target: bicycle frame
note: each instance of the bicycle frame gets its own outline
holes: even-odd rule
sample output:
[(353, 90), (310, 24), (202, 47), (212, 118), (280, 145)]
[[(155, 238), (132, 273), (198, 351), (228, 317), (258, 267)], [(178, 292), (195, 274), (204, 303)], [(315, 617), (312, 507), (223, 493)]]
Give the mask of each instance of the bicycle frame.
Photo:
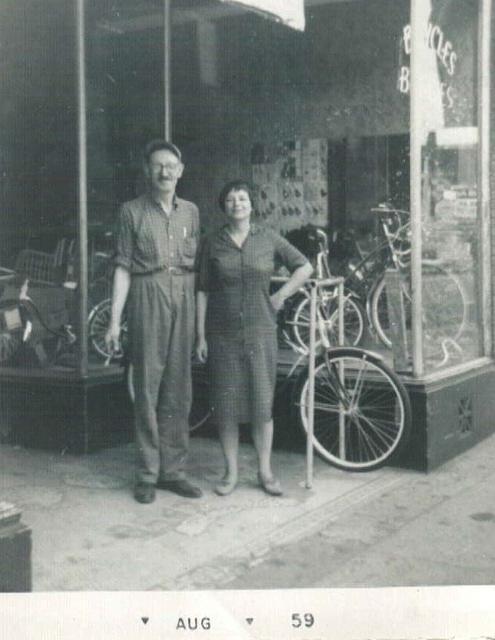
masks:
[[(344, 276), (344, 287), (347, 295), (352, 296), (361, 301), (365, 309), (369, 328), (375, 331), (372, 318), (371, 303), (374, 291), (380, 282), (387, 267), (387, 259), (381, 260), (382, 268), (372, 275), (370, 284), (366, 284), (366, 278), (362, 273), (364, 266), (376, 256), (383, 253), (386, 248), (389, 263), (399, 270), (404, 270), (408, 265), (408, 260), (411, 250), (409, 241), (406, 249), (402, 249), (403, 235), (409, 236), (410, 222), (403, 223), (403, 218), (410, 216), (407, 211), (389, 207), (385, 205), (381, 205), (370, 210), (379, 217), (383, 239), (373, 250), (360, 258), (357, 263), (353, 265), (349, 273)], [(399, 223), (396, 230), (392, 232), (391, 227), (394, 219)], [(353, 287), (353, 282), (360, 284)]]

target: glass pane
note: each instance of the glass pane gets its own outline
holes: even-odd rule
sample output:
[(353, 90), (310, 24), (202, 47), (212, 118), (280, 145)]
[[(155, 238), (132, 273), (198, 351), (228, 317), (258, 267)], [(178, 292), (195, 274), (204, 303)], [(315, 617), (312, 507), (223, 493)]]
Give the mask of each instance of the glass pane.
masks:
[[(409, 90), (399, 78), (404, 56), (399, 43), (409, 19), (410, 0), (306, 3), (306, 32), (294, 31), (247, 11), (231, 13), (232, 8), (205, 0), (195, 2), (195, 15), (203, 19), (192, 23), (188, 7), (180, 0), (173, 3), (174, 34), (173, 77), (174, 141), (180, 146), (187, 166), (179, 186), (185, 197), (198, 203), (205, 232), (225, 223), (217, 204), (219, 191), (226, 181), (240, 176), (251, 179), (257, 191), (256, 214), (258, 224), (271, 226), (314, 259), (318, 247), (311, 237), (314, 225), (328, 232), (331, 273), (349, 276), (347, 285), (353, 296), (349, 316), (356, 320), (356, 308), (362, 315), (363, 332), (359, 344), (380, 351), (389, 362), (392, 358), (386, 293), (381, 294), (379, 304), (383, 340), (378, 340), (374, 322), (368, 326), (366, 310), (377, 299), (374, 294), (392, 260), (379, 216), (372, 210), (385, 200), (402, 209), (409, 208)], [(282, 358), (291, 357), (286, 335), (304, 346), (307, 334), (307, 312), (296, 295), (280, 316)], [(296, 322), (301, 317), (303, 329), (298, 333)]]
[(90, 368), (102, 366), (107, 359), (104, 335), (109, 321), (112, 271), (111, 255), (113, 247), (113, 233), (119, 205), (136, 197), (142, 188), (141, 154), (143, 146), (149, 139), (163, 135), (164, 125), (164, 74), (163, 4), (159, 2), (137, 3), (133, 0), (92, 0), (86, 3), (87, 100), (88, 204), (88, 343)]
[(74, 369), (74, 357), (68, 368), (64, 367), (60, 354), (62, 346), (71, 352), (64, 326), (73, 321), (74, 292), (62, 287), (66, 274), (68, 256), (61, 241), (74, 226), (77, 214), (77, 132), (75, 82), (74, 10), (71, 3), (49, 2), (43, 3), (6, 0), (0, 6), (0, 40), (2, 44), (2, 63), (0, 73), (2, 101), (2, 121), (0, 152), (0, 371), (14, 368), (23, 374), (43, 372), (47, 377), (65, 375)]
[(419, 54), (422, 72), (422, 86), (418, 88), (422, 97), (422, 145), (421, 170), (422, 192), (422, 288), (423, 354), (426, 373), (473, 359), (481, 354), (481, 341), (479, 296), (478, 205), (478, 147), (479, 143), (477, 114), (478, 78), (478, 0), (421, 0), (420, 7), (424, 37)]

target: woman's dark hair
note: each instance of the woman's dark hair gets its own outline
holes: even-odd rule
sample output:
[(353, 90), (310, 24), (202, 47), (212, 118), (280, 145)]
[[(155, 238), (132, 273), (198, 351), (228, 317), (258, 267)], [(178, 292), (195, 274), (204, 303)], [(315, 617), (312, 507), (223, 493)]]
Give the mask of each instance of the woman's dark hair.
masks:
[(253, 189), (252, 186), (246, 181), (241, 179), (237, 179), (227, 183), (222, 189), (219, 195), (218, 201), (221, 210), (225, 213), (225, 203), (226, 199), (230, 192), (235, 191), (244, 191), (248, 194), (252, 208), (254, 205)]

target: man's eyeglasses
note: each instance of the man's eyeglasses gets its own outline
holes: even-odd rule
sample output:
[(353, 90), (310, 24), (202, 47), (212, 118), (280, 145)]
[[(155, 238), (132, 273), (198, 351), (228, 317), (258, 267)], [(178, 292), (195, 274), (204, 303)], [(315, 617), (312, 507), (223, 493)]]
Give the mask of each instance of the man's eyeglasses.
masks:
[(165, 170), (170, 173), (174, 174), (178, 173), (181, 167), (181, 163), (159, 163), (153, 162), (150, 166), (152, 172), (156, 173)]

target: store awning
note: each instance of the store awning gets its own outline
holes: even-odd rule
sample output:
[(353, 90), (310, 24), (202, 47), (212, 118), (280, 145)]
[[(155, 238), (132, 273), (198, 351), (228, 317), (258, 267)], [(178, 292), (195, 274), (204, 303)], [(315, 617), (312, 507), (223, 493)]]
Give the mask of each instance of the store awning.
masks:
[(300, 30), (304, 30), (305, 26), (304, 0), (220, 0), (226, 4), (241, 5), (249, 9), (281, 22), (289, 27)]

